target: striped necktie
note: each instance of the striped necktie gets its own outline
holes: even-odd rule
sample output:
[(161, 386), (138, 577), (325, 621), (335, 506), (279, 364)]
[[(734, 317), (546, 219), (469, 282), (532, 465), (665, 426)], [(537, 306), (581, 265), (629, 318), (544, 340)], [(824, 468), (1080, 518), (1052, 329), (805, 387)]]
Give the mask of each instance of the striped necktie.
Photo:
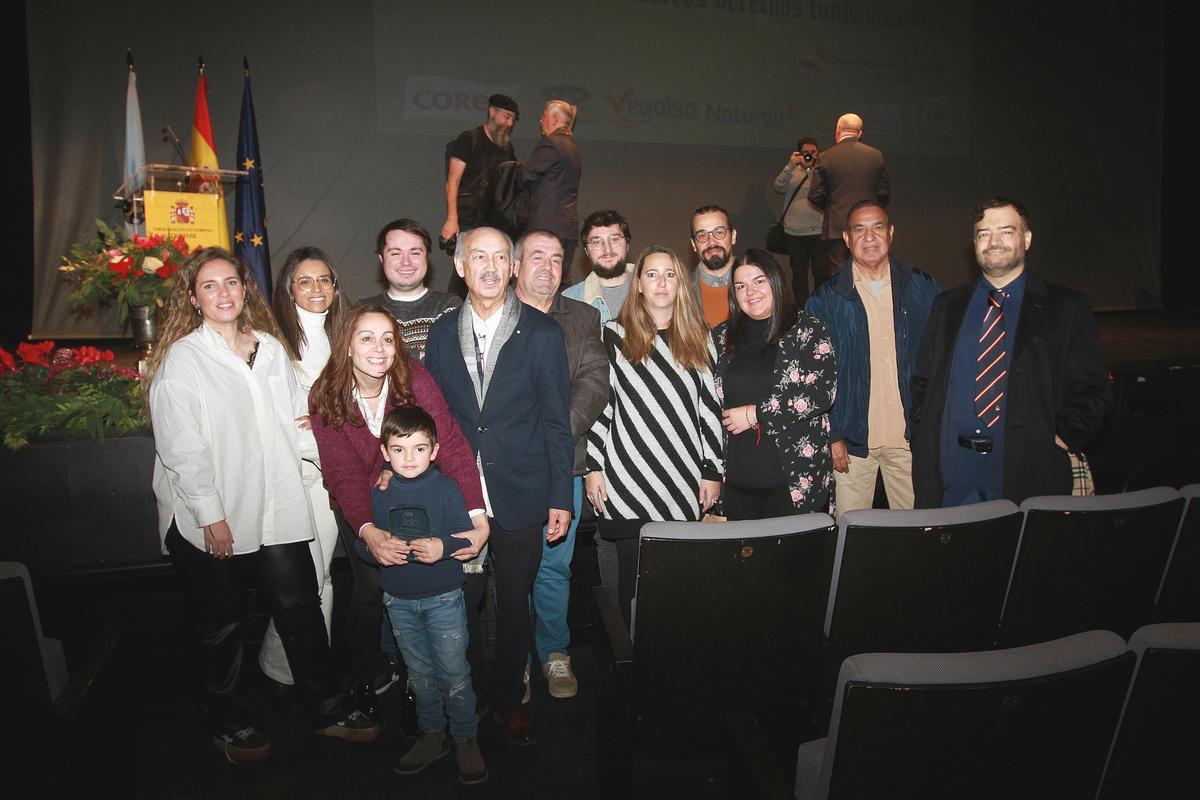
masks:
[(1003, 398), (1005, 394), (1007, 370), (1004, 365), (1007, 344), (1005, 340), (1006, 330), (1004, 319), (1003, 304), (1007, 295), (1002, 289), (991, 289), (988, 294), (988, 305), (983, 322), (977, 361), (976, 394), (974, 400), (975, 410), (980, 426), (991, 429), (1000, 419)]

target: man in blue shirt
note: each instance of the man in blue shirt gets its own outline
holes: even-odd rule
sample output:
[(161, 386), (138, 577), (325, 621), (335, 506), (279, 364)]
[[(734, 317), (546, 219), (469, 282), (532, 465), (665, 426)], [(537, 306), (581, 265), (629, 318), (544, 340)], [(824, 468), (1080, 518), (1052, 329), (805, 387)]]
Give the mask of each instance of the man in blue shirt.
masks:
[(913, 474), (917, 508), (960, 505), (1005, 497), (1018, 503), (1029, 496), (1070, 493), (1072, 484), (1068, 451), (1081, 453), (1100, 427), (1111, 402), (1111, 390), (1090, 307), (1082, 293), (1044, 281), (1025, 270), (1025, 255), (1033, 240), (1026, 210), (1018, 201), (1000, 197), (985, 200), (974, 213), (974, 249), (983, 276), (976, 283), (944, 292), (935, 299), (912, 379), (912, 430)]

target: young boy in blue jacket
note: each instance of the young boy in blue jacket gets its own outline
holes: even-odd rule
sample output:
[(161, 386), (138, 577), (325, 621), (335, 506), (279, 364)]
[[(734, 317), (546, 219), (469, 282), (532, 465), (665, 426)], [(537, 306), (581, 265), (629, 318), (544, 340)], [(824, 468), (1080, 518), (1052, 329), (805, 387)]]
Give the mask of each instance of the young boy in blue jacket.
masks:
[[(487, 780), (487, 771), (477, 743), (476, 699), (466, 656), (468, 638), (466, 613), (462, 589), (464, 574), (461, 563), (449, 557), (469, 540), (450, 537), (451, 533), (473, 527), (460, 488), (433, 465), (438, 453), (436, 424), (430, 415), (418, 406), (408, 405), (395, 408), (384, 417), (381, 429), (381, 452), (395, 474), (385, 489), (374, 488), (371, 494), (374, 523), (407, 543), (405, 562), (380, 568), (385, 608), (408, 670), (409, 681), (416, 703), (420, 737), (392, 769), (400, 775), (413, 775), (450, 752), (452, 736), (462, 784), (477, 784)], [(378, 563), (361, 539), (356, 544), (359, 556), (370, 563)], [(448, 717), (450, 738), (445, 734)]]

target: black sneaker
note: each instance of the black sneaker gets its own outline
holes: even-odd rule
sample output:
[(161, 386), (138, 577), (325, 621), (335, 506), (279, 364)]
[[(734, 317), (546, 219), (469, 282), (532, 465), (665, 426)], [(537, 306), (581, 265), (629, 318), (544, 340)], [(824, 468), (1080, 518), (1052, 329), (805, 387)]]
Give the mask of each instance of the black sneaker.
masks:
[(379, 738), (380, 732), (380, 727), (378, 723), (358, 710), (353, 710), (346, 717), (320, 728), (317, 728), (315, 732), (319, 735), (343, 739), (349, 742), (361, 743), (373, 741)]
[(229, 726), (214, 734), (212, 740), (214, 747), (223, 753), (229, 762), (236, 764), (252, 763), (263, 760), (271, 754), (272, 746), (270, 740), (251, 726), (240, 728)]
[(372, 684), (374, 691), (376, 695), (382, 695), (398, 681), (400, 677), (400, 669), (398, 664), (380, 656), (377, 663), (375, 675)]

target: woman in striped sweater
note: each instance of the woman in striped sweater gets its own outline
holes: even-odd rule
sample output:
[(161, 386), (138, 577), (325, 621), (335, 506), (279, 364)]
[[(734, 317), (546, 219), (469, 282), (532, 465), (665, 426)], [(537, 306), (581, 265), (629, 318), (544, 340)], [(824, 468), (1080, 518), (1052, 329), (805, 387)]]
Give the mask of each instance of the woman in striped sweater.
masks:
[(685, 275), (675, 254), (669, 248), (652, 246), (643, 251), (637, 262), (632, 291), (617, 319), (606, 324), (602, 337), (610, 363), (610, 396), (608, 404), (589, 432), (585, 492), (597, 512), (600, 537), (616, 542), (618, 555), (618, 595), (627, 626), (630, 622), (631, 604), (635, 583), (640, 527), (650, 521), (695, 521), (719, 499), (722, 473), (720, 407), (716, 397), (712, 369), (715, 353), (693, 294), (681, 285)]

